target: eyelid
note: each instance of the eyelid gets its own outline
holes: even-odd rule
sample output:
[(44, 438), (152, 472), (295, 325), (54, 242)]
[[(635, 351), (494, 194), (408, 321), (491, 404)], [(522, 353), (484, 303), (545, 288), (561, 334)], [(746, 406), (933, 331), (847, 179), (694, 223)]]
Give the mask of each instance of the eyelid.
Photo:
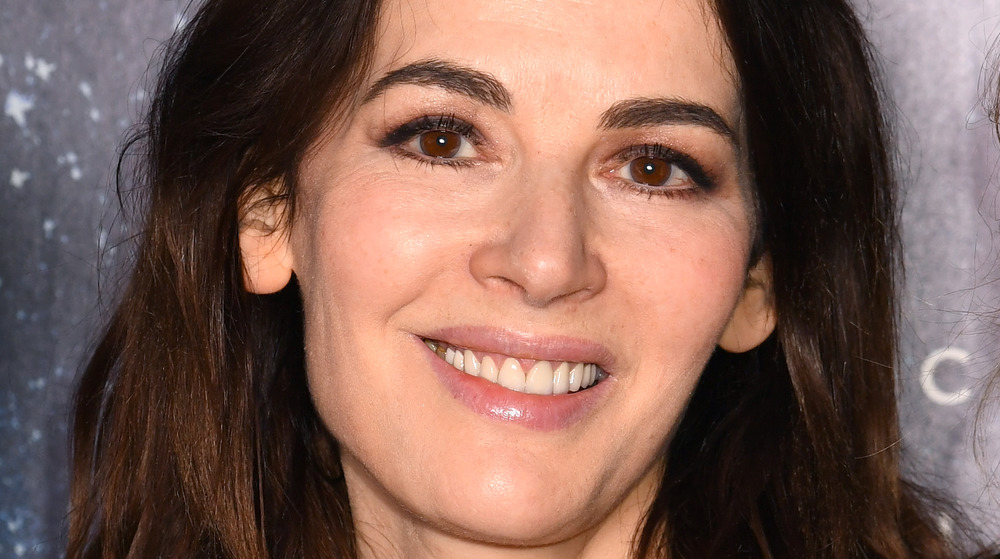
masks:
[(456, 133), (464, 136), (475, 145), (485, 144), (485, 139), (474, 125), (454, 115), (423, 115), (396, 127), (383, 136), (377, 145), (384, 148), (403, 144), (424, 132), (442, 130)]
[[(480, 155), (460, 157), (436, 157), (421, 153), (410, 145), (423, 133), (435, 131), (445, 131), (459, 134), (476, 148), (487, 143), (485, 138), (475, 125), (453, 114), (424, 114), (393, 128), (382, 136), (378, 143), (379, 147), (388, 148), (400, 155), (433, 165), (445, 165), (456, 167), (474, 164)], [(604, 171), (640, 186), (653, 193), (680, 193), (686, 189), (676, 188), (665, 188), (648, 185), (643, 185), (634, 179), (624, 178), (617, 172), (623, 165), (637, 158), (646, 157), (660, 159), (684, 172), (696, 188), (687, 190), (699, 190), (706, 191), (714, 189), (718, 182), (695, 158), (685, 153), (659, 143), (644, 143), (630, 145), (611, 157), (614, 166)]]
[(614, 155), (612, 159), (617, 170), (620, 166), (640, 157), (648, 157), (661, 159), (677, 167), (688, 175), (696, 186), (703, 190), (712, 190), (717, 184), (716, 180), (693, 156), (660, 144), (649, 143), (632, 145)]

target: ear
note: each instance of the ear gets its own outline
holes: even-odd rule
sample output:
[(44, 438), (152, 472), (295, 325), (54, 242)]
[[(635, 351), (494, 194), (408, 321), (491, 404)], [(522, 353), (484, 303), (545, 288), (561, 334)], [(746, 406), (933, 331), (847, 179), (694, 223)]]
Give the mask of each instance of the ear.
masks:
[(286, 198), (276, 193), (284, 190), (277, 186), (272, 187), (262, 186), (249, 193), (245, 202), (241, 203), (239, 241), (243, 265), (243, 278), (244, 288), (249, 292), (259, 294), (267, 294), (276, 292), (284, 288), (290, 281), (293, 269), (291, 252), (289, 245), (289, 225), (286, 218), (287, 203)]
[(763, 342), (774, 330), (777, 320), (773, 299), (771, 262), (768, 255), (763, 255), (749, 271), (742, 295), (719, 341), (719, 346), (724, 350), (731, 353), (741, 353), (751, 350)]

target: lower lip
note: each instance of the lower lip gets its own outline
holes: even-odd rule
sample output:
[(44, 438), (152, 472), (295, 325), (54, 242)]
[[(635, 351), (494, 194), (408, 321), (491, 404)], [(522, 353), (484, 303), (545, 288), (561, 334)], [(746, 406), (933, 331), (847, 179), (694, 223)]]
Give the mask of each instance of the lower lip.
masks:
[(589, 415), (608, 391), (611, 383), (606, 379), (583, 391), (559, 395), (538, 395), (516, 392), (478, 377), (461, 372), (445, 362), (418, 339), (435, 373), (455, 399), (477, 414), (492, 420), (523, 426), (538, 431), (553, 431), (567, 428), (579, 422)]

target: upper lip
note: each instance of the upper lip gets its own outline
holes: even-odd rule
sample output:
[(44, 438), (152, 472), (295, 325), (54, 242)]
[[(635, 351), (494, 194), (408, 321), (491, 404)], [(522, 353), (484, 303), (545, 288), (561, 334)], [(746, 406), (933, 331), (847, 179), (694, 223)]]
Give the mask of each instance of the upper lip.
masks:
[(561, 335), (549, 335), (531, 334), (502, 328), (470, 326), (444, 328), (419, 335), (424, 339), (440, 341), (460, 348), (504, 355), (522, 359), (592, 363), (609, 373), (614, 367), (614, 356), (604, 345), (588, 339)]

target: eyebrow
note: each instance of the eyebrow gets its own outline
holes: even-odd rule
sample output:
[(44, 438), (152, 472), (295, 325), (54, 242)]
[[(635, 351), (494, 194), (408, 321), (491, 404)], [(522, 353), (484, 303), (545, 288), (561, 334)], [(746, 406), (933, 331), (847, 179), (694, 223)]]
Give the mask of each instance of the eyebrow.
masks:
[(738, 137), (733, 128), (720, 114), (710, 107), (705, 105), (672, 98), (638, 98), (617, 102), (602, 114), (600, 128), (607, 129), (640, 128), (653, 126), (686, 124), (707, 127), (727, 138), (734, 145), (738, 145)]
[(505, 112), (510, 112), (512, 103), (510, 93), (497, 78), (483, 72), (444, 61), (431, 59), (409, 64), (387, 74), (374, 83), (362, 101), (366, 103), (376, 98), (393, 86), (408, 84), (437, 87), (472, 98)]
[[(509, 113), (512, 107), (511, 94), (497, 78), (487, 73), (436, 58), (411, 63), (388, 73), (375, 82), (369, 89), (363, 100), (364, 104), (378, 97), (392, 87), (405, 84), (436, 87), (475, 99), (485, 104)], [(709, 106), (673, 98), (636, 98), (618, 102), (603, 113), (600, 122), (600, 129), (622, 129), (684, 124), (708, 127), (726, 138), (734, 145), (739, 145), (738, 137), (733, 128), (721, 115)]]

